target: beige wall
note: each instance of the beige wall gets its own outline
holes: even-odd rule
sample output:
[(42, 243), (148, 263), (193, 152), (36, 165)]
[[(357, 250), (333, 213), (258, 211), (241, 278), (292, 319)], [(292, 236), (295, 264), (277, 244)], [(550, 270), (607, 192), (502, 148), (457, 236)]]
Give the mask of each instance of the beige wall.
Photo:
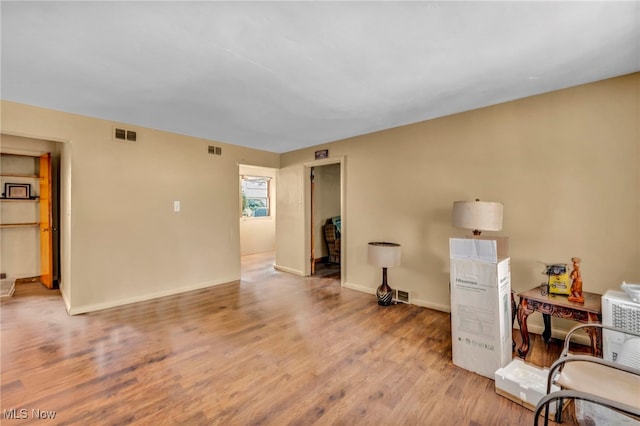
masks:
[(513, 290), (520, 291), (539, 285), (544, 279), (539, 261), (568, 261), (573, 256), (581, 256), (585, 290), (601, 293), (618, 287), (622, 281), (640, 282), (640, 73), (630, 75), (384, 131), (284, 154), (281, 158), (280, 194), (286, 194), (286, 203), (279, 203), (279, 214), (292, 219), (286, 234), (277, 234), (277, 261), (283, 269), (304, 270), (304, 220), (300, 216), (304, 198), (303, 164), (312, 160), (316, 149), (329, 149), (330, 157), (345, 156), (347, 230), (345, 286), (373, 292), (380, 280), (380, 271), (366, 263), (366, 243), (375, 240), (395, 241), (403, 245), (403, 264), (389, 271), (390, 285), (410, 290), (415, 303), (447, 311), (450, 305), (448, 239), (453, 236), (463, 236), (467, 232), (452, 227), (450, 216), (453, 201), (479, 199), (504, 202), (504, 229), (500, 232), (483, 234), (509, 236)]
[(240, 165), (239, 169), (240, 175), (262, 176), (271, 177), (270, 190), (270, 211), (271, 215), (269, 217), (247, 218), (240, 218), (240, 237), (241, 255), (247, 255), (267, 252), (271, 252), (275, 250), (275, 219), (277, 210), (276, 195), (277, 182), (276, 175), (277, 170), (273, 168), (258, 167), (245, 165)]
[[(238, 212), (239, 201), (238, 180), (238, 164), (245, 163), (277, 168), (280, 164), (277, 154), (127, 125), (125, 129), (138, 130), (138, 143), (129, 143), (112, 140), (113, 122), (2, 101), (2, 132), (44, 139), (69, 141), (61, 156), (70, 162), (70, 168), (61, 179), (70, 181), (70, 191), (66, 196), (63, 190), (63, 206), (69, 204), (67, 229), (60, 230), (69, 233), (69, 240), (62, 243), (62, 279), (67, 287), (63, 292), (71, 313), (78, 313), (236, 280), (240, 277), (239, 253), (240, 247)], [(210, 143), (222, 147), (222, 156), (213, 156), (206, 152)], [(173, 200), (181, 200), (181, 212), (173, 213)]]
[(302, 164), (278, 169), (278, 190), (277, 194), (278, 214), (276, 218), (276, 254), (275, 265), (278, 269), (298, 275), (305, 275), (305, 266), (310, 257), (305, 254), (311, 250), (306, 250), (306, 238), (307, 232), (305, 226), (305, 208), (304, 185), (308, 179), (307, 170)]
[[(70, 312), (82, 312), (239, 279), (240, 236), (238, 214), (238, 163), (278, 168), (276, 259), (277, 268), (304, 276), (308, 257), (308, 205), (304, 192), (308, 187), (305, 164), (312, 163), (315, 149), (329, 148), (330, 159), (342, 157), (344, 248), (346, 263), (342, 266), (345, 285), (372, 293), (380, 281), (380, 271), (366, 264), (366, 244), (373, 240), (397, 241), (403, 245), (403, 265), (389, 271), (390, 284), (409, 290), (415, 303), (447, 311), (449, 307), (449, 280), (448, 237), (466, 234), (450, 225), (451, 202), (477, 198), (505, 203), (504, 231), (485, 234), (509, 236), (513, 287), (518, 292), (539, 284), (543, 279), (538, 261), (567, 261), (572, 256), (581, 256), (585, 290), (599, 292), (618, 287), (622, 280), (640, 283), (640, 73), (371, 134), (280, 155), (215, 142), (224, 149), (221, 157), (205, 153), (210, 141), (125, 125), (139, 132), (139, 141), (133, 144), (113, 141), (112, 122), (2, 101), (2, 132), (62, 142), (62, 162), (70, 165), (61, 171), (62, 290)], [(173, 213), (173, 200), (182, 201), (182, 212)]]

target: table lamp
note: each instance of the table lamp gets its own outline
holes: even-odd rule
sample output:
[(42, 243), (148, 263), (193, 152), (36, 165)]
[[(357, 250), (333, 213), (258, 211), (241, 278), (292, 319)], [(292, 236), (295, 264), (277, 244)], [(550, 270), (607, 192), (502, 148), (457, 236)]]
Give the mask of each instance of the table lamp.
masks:
[(480, 236), (482, 231), (499, 231), (502, 229), (503, 213), (503, 204), (499, 202), (487, 202), (477, 199), (474, 201), (455, 201), (453, 207), (453, 224), (455, 227), (473, 230), (473, 236)]
[(370, 242), (368, 245), (368, 263), (375, 266), (382, 267), (383, 275), (382, 284), (377, 288), (376, 293), (378, 304), (382, 306), (390, 306), (393, 298), (393, 289), (388, 285), (387, 278), (387, 268), (401, 265), (401, 247), (399, 244), (387, 242)]

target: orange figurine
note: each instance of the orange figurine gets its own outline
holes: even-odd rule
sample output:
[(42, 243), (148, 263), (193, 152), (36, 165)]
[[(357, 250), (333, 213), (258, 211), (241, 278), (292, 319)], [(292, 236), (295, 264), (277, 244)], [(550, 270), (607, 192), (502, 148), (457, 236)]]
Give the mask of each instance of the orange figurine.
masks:
[(571, 294), (568, 298), (568, 301), (580, 303), (584, 303), (584, 300), (582, 288), (582, 282), (581, 273), (579, 269), (579, 265), (582, 259), (574, 256), (572, 259), (573, 265), (573, 269), (570, 275), (572, 281), (570, 291), (571, 289)]

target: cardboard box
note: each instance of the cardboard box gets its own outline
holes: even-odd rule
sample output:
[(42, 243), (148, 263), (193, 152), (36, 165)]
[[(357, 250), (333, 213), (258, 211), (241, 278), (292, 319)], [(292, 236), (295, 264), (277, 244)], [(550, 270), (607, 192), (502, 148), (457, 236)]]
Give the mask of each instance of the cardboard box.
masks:
[(450, 259), (472, 259), (487, 262), (496, 263), (500, 260), (509, 257), (508, 252), (508, 237), (474, 237), (464, 238), (450, 238)]
[(451, 304), (452, 360), (455, 365), (493, 379), (496, 370), (508, 364), (512, 359), (511, 287), (510, 282), (510, 259), (506, 258), (495, 263), (466, 259), (450, 259)]
[[(546, 395), (546, 391), (548, 372), (548, 368), (540, 368), (526, 363), (520, 359), (515, 359), (504, 367), (495, 371), (495, 388), (497, 393), (533, 411), (542, 397)], [(555, 414), (556, 408), (556, 403), (549, 404), (551, 414)], [(551, 393), (560, 390), (558, 386), (552, 384)]]

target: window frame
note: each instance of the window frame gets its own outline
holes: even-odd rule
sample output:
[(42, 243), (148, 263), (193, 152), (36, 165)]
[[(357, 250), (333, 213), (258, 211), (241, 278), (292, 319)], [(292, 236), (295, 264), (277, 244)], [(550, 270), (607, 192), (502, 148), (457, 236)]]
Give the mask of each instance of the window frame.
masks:
[[(272, 177), (268, 176), (250, 175), (240, 175), (240, 216), (243, 220), (247, 219), (251, 220), (258, 219), (256, 220), (271, 218), (272, 216), (271, 193), (271, 183)], [(259, 216), (251, 216), (245, 215), (245, 210), (248, 209), (255, 213), (256, 208), (245, 207), (245, 200), (257, 200), (264, 201), (267, 207), (257, 207), (260, 208), (266, 208), (266, 214)], [(244, 189), (253, 189), (245, 187), (247, 182), (265, 182), (267, 187), (263, 189), (259, 188), (253, 188), (257, 190), (266, 190), (266, 196), (247, 196)]]

